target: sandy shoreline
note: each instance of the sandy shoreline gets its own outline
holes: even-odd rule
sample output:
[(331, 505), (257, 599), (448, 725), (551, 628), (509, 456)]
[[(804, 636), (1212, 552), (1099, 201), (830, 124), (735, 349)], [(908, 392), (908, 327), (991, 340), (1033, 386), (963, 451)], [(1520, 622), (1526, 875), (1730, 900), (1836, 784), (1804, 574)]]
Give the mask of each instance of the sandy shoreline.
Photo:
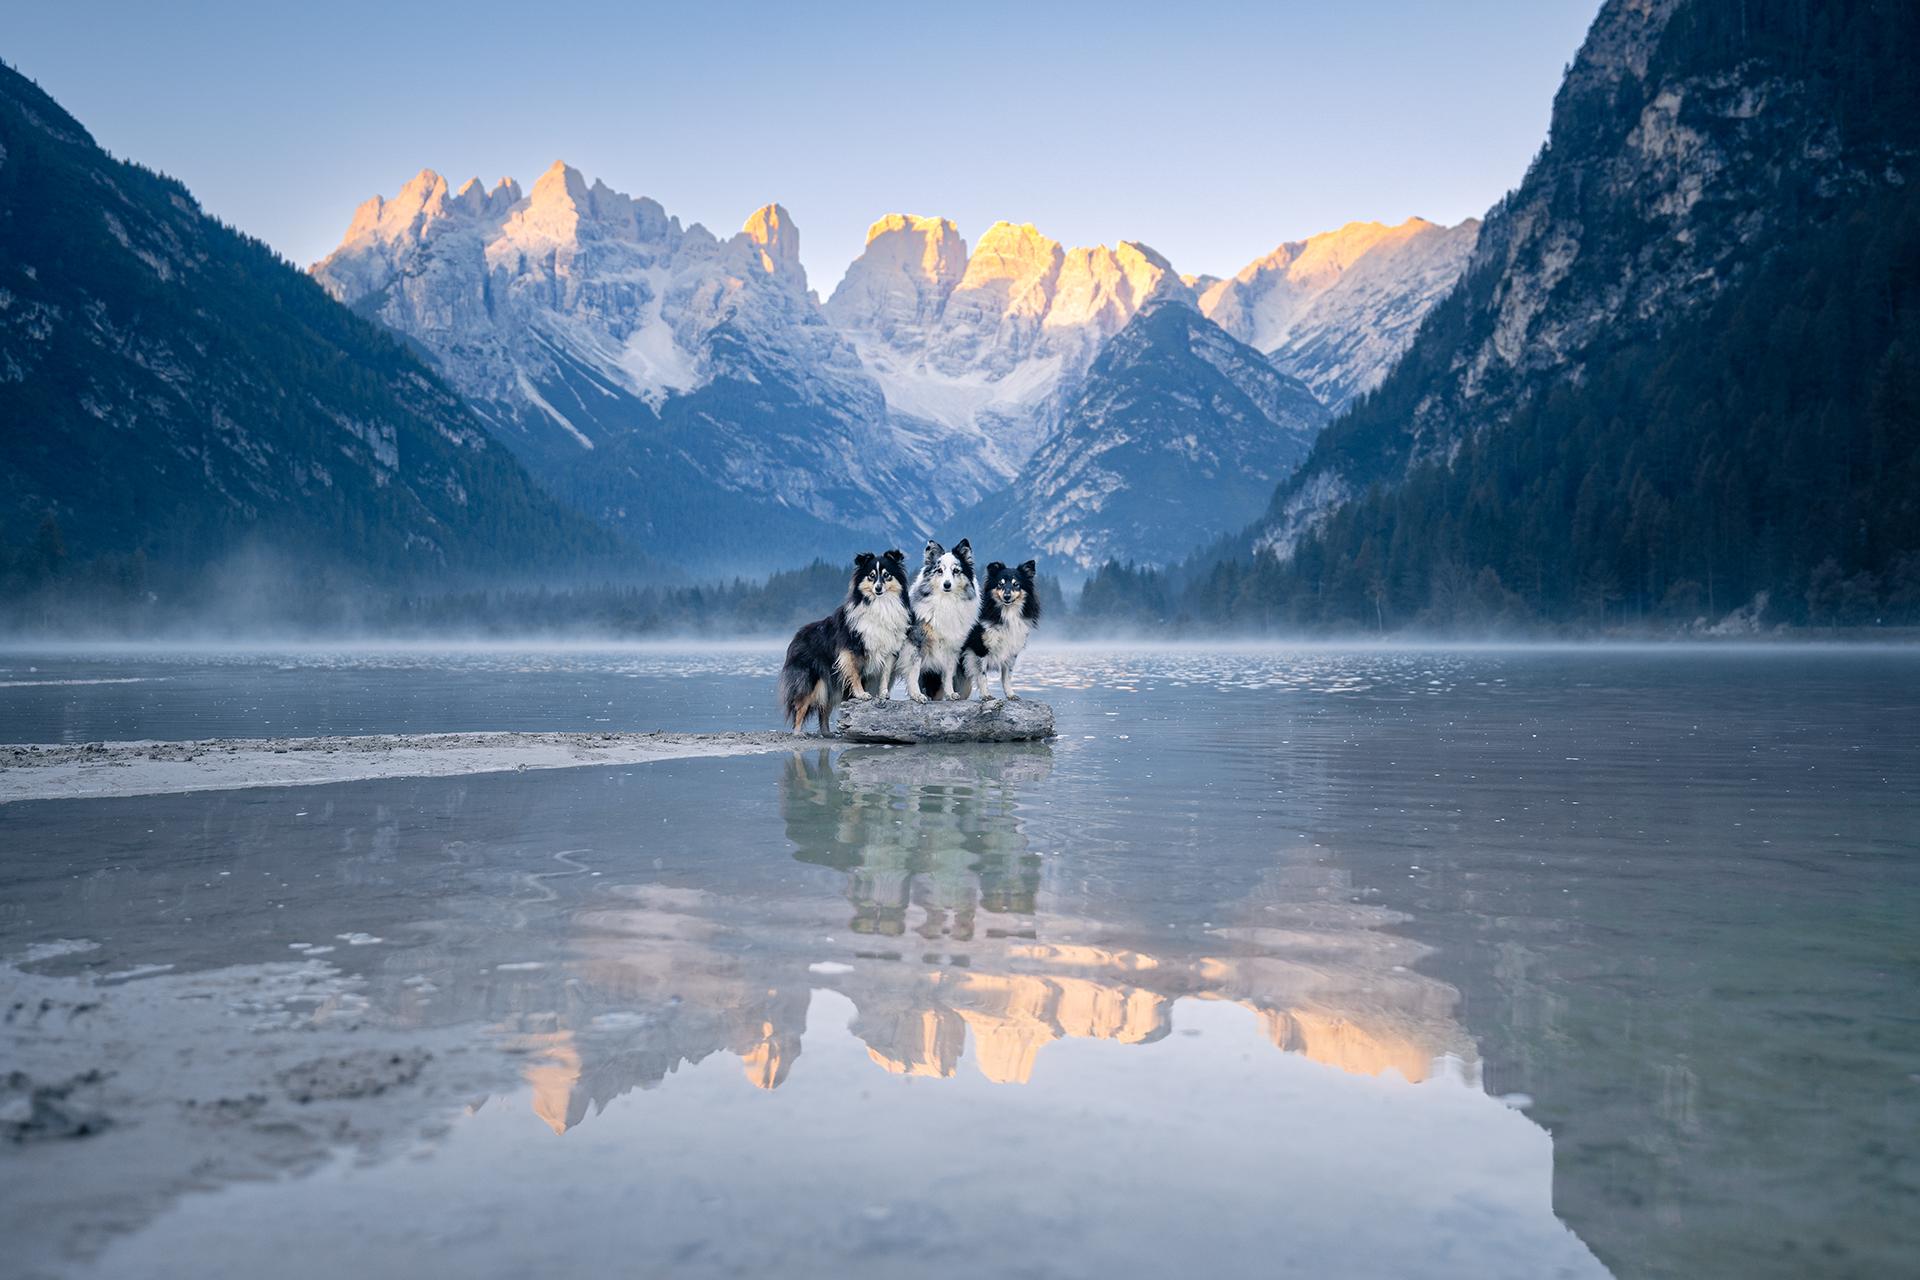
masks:
[(0, 804), (30, 800), (129, 796), (269, 786), (292, 786), (406, 777), (432, 777), (509, 771), (643, 763), (665, 759), (762, 753), (818, 743), (780, 731), (705, 733), (627, 733), (501, 732), (116, 742), (70, 745), (0, 744)]

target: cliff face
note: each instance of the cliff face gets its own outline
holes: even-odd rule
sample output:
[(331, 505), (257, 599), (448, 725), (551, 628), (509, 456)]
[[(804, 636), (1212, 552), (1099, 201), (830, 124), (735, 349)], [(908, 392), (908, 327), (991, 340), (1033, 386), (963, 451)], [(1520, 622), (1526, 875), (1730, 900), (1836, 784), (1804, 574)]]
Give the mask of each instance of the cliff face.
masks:
[(1597, 361), (1633, 342), (1656, 341), (1696, 324), (1775, 255), (1796, 253), (1812, 227), (1862, 199), (1902, 188), (1912, 172), (1915, 125), (1897, 105), (1914, 97), (1902, 67), (1911, 63), (1913, 18), (1902, 6), (1865, 2), (1822, 5), (1786, 0), (1719, 6), (1685, 0), (1608, 0), (1556, 97), (1550, 139), (1517, 189), (1487, 216), (1460, 289), (1438, 308), (1380, 393), (1325, 433), (1311, 461), (1278, 493), (1256, 545), (1285, 559), (1330, 514), (1374, 485), (1396, 485), (1422, 463), (1448, 462), (1475, 433), (1496, 429), (1559, 388), (1580, 388)]

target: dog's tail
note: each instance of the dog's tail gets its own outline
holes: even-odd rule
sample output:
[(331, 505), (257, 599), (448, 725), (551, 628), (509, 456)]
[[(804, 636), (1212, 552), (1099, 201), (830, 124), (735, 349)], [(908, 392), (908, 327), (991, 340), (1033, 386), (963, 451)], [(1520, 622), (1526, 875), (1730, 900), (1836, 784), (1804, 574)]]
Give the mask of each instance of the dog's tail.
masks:
[(814, 692), (817, 686), (817, 678), (805, 663), (790, 656), (781, 671), (779, 682), (779, 698), (785, 725), (792, 726), (798, 717), (811, 710)]

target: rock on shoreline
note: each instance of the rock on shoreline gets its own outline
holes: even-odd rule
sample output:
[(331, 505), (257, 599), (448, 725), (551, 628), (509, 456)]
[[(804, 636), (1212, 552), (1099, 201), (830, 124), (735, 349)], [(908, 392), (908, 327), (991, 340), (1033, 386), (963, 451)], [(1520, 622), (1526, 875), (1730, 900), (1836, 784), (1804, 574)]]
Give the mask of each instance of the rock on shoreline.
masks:
[(895, 744), (1034, 741), (1053, 736), (1054, 716), (1050, 705), (1038, 701), (994, 699), (916, 703), (909, 700), (870, 700), (844, 702), (835, 712), (832, 723), (835, 735), (852, 742)]

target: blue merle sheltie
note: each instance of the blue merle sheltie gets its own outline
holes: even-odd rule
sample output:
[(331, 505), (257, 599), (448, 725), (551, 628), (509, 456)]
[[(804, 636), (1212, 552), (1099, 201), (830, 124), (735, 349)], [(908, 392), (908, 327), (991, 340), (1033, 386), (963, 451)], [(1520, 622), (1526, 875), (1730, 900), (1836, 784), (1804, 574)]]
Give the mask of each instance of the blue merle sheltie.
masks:
[(987, 696), (986, 676), (996, 669), (1000, 675), (1002, 697), (1012, 700), (1018, 698), (1011, 685), (1014, 666), (1040, 620), (1040, 606), (1035, 585), (1036, 561), (1031, 559), (1010, 570), (1001, 562), (991, 562), (986, 569), (983, 600), (977, 621), (971, 629), (961, 653), (956, 686), (959, 698), (969, 698), (974, 685), (978, 684), (983, 699)]
[(867, 551), (856, 556), (846, 598), (831, 616), (802, 626), (788, 647), (780, 678), (780, 695), (784, 715), (796, 734), (803, 733), (808, 715), (817, 716), (820, 734), (826, 735), (832, 711), (845, 699), (887, 698), (895, 669), (906, 643), (912, 616), (906, 600), (907, 579), (903, 551), (890, 550), (879, 556)]
[(928, 541), (923, 563), (909, 594), (913, 620), (904, 655), (907, 693), (916, 703), (958, 696), (955, 681), (960, 652), (980, 610), (970, 541), (964, 538), (948, 552), (938, 541)]

